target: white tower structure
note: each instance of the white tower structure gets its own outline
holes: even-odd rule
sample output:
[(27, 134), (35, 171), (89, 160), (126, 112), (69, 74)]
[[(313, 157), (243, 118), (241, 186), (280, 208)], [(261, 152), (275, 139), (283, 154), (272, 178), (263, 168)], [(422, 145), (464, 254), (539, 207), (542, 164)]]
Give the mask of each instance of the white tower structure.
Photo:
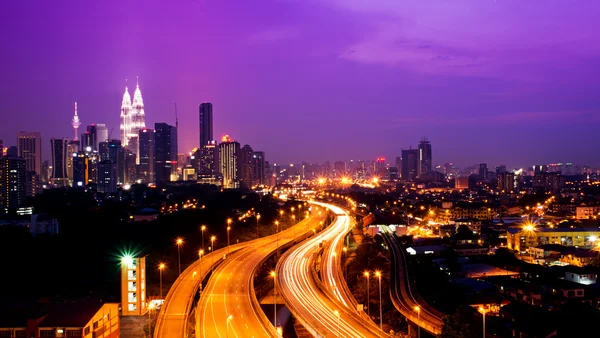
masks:
[(121, 143), (122, 147), (127, 147), (129, 142), (130, 129), (131, 123), (131, 109), (132, 111), (131, 97), (126, 86), (122, 101), (120, 116), (120, 135)]
[(74, 105), (74, 116), (71, 122), (72, 126), (74, 129), (74, 141), (77, 141), (78, 139), (78, 129), (81, 124), (81, 123), (78, 116), (77, 106), (77, 102), (75, 102)]

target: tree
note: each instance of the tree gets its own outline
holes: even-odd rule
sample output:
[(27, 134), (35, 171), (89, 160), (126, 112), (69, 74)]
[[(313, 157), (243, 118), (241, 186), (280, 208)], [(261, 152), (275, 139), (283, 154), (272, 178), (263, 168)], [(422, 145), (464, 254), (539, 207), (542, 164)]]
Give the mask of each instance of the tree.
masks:
[(476, 338), (481, 336), (481, 329), (476, 323), (480, 322), (475, 319), (475, 311), (468, 306), (460, 306), (453, 315), (444, 317), (442, 330), (439, 336), (441, 338)]

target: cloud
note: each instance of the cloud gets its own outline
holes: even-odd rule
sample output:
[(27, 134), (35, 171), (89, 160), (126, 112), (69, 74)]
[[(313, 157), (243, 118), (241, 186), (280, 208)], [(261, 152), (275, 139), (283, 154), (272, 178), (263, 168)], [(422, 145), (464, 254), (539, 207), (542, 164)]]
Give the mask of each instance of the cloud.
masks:
[(297, 29), (292, 27), (278, 27), (255, 32), (247, 37), (246, 42), (250, 44), (268, 44), (290, 39), (297, 37), (299, 33)]

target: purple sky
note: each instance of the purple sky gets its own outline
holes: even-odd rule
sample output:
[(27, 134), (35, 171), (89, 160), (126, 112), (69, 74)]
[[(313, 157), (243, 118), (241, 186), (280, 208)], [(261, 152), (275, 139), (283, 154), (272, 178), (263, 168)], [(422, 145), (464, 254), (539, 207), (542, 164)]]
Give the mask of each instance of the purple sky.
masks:
[(105, 123), (114, 130), (111, 136), (118, 138), (120, 104), (126, 78), (132, 82), (138, 74), (146, 108), (146, 123), (165, 122), (174, 123), (174, 102), (178, 104), (180, 120), (180, 152), (189, 150), (198, 143), (198, 103), (208, 101), (214, 104), (215, 137), (228, 133), (234, 139), (266, 152), (268, 161), (274, 162), (372, 159), (383, 155), (391, 159), (426, 135), (432, 141), (435, 165), (451, 161), (461, 166), (482, 162), (520, 166), (554, 162), (599, 165), (600, 79), (600, 1), (592, 0), (286, 0), (103, 1), (4, 1), (0, 6), (0, 113), (0, 139), (14, 145), (17, 130), (41, 131), (46, 145), (50, 137), (72, 137), (71, 119), (73, 101), (78, 101), (82, 124)]

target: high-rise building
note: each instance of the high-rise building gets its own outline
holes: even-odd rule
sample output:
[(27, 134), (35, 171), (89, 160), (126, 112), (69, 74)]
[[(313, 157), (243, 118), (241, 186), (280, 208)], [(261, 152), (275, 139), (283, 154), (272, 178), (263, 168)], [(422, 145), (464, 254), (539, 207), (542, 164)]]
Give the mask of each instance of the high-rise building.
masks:
[(67, 148), (66, 168), (67, 172), (67, 176), (70, 185), (73, 185), (73, 160), (74, 156), (72, 155), (76, 155), (80, 150), (80, 145), (79, 141), (73, 140), (68, 143)]
[(428, 173), (432, 171), (432, 149), (430, 141), (426, 138), (423, 138), (419, 143), (418, 147), (419, 153), (419, 171), (418, 175)]
[(418, 177), (419, 169), (419, 149), (409, 149), (407, 150), (402, 150), (402, 163), (401, 174), (403, 180), (413, 180)]
[(136, 163), (137, 157), (135, 153), (128, 149), (124, 149), (122, 155), (123, 157), (121, 162), (123, 163), (124, 176), (123, 181), (124, 184), (132, 184), (136, 182), (137, 178), (137, 167)]
[(240, 144), (237, 142), (230, 139), (228, 135), (225, 135), (218, 147), (219, 151), (219, 166), (223, 179), (223, 187), (231, 189), (235, 188), (239, 188), (240, 162)]
[(99, 148), (99, 143), (108, 141), (108, 129), (105, 124), (96, 124), (96, 131), (97, 135), (96, 140), (96, 145), (95, 149), (98, 150)]
[(336, 161), (335, 163), (334, 161), (334, 166), (335, 176), (340, 177), (344, 176), (346, 173), (346, 166), (345, 162), (341, 161)]
[(92, 151), (96, 151), (98, 150), (97, 145), (98, 144), (97, 139), (97, 128), (95, 124), (91, 124), (93, 125), (88, 125), (86, 129), (86, 132), (81, 135), (81, 140), (82, 150), (85, 151), (91, 152)]
[(26, 194), (26, 160), (21, 158), (9, 157), (0, 157), (0, 208), (5, 209), (9, 208), (10, 209), (18, 208), (24, 201)]
[[(127, 87), (125, 88), (125, 92), (123, 96), (121, 108), (120, 119), (121, 145), (125, 148), (129, 148), (133, 153), (138, 154), (139, 152), (137, 139), (139, 135), (139, 130), (145, 128), (145, 113), (143, 100), (140, 88), (139, 87), (139, 82), (137, 83), (133, 98), (133, 103)], [(135, 163), (139, 163), (138, 158)]]
[(205, 146), (210, 144), (210, 142), (214, 140), (213, 137), (213, 118), (212, 109), (213, 111), (212, 103), (202, 103), (199, 107), (199, 131), (200, 143), (199, 145), (201, 149)]
[(218, 158), (219, 156), (216, 141), (212, 140), (205, 146), (201, 147), (200, 152), (200, 168), (199, 173), (203, 176), (207, 177), (216, 175), (219, 171), (218, 164), (219, 163)]
[(144, 128), (139, 130), (139, 173), (138, 178), (144, 183), (154, 183), (154, 143), (155, 131), (151, 129)]
[(502, 191), (506, 193), (515, 193), (518, 187), (516, 177), (514, 173), (510, 173), (505, 171), (506, 172), (501, 172), (497, 174), (497, 187), (499, 191)]
[(67, 170), (67, 158), (72, 157), (72, 154), (69, 154), (68, 151), (69, 140), (65, 138), (66, 139), (58, 139), (52, 138), (50, 144), (51, 142), (52, 168), (52, 175), (51, 180), (53, 185), (58, 186), (67, 186), (69, 180)]
[(488, 181), (488, 175), (487, 164), (485, 163), (480, 163), (479, 168), (479, 178), (484, 181)]
[(116, 164), (109, 160), (104, 160), (98, 163), (98, 176), (97, 191), (105, 193), (115, 193), (117, 190), (117, 168)]
[(75, 102), (74, 105), (74, 116), (72, 120), (71, 119), (71, 124), (74, 129), (74, 137), (73, 141), (77, 141), (78, 139), (78, 129), (81, 124), (80, 119), (79, 121), (77, 106), (77, 102)]
[(26, 165), (26, 171), (30, 171), (34, 172), (39, 175), (41, 172), (42, 155), (41, 136), (40, 132), (28, 132), (22, 131), (17, 134), (17, 139), (18, 157), (25, 159)]
[(88, 156), (85, 151), (80, 151), (73, 155), (73, 186), (78, 187), (84, 187), (88, 184), (89, 178), (89, 172), (88, 168), (89, 164), (89, 160)]
[(2, 139), (0, 139), (0, 157), (2, 157), (6, 156), (6, 149), (5, 147)]
[(154, 167), (156, 184), (164, 184), (171, 181), (177, 174), (177, 127), (164, 123), (155, 123), (154, 142)]
[(252, 187), (253, 177), (253, 156), (254, 152), (250, 145), (245, 144), (240, 150), (239, 163), (240, 161), (240, 185), (244, 187), (244, 188), (248, 188)]
[(255, 151), (253, 154), (253, 185), (264, 185), (269, 183), (265, 179), (266, 172), (265, 161), (265, 153), (261, 151)]
[(505, 173), (507, 172), (507, 168), (506, 165), (501, 165), (497, 167), (496, 168), (496, 174), (500, 174)]

